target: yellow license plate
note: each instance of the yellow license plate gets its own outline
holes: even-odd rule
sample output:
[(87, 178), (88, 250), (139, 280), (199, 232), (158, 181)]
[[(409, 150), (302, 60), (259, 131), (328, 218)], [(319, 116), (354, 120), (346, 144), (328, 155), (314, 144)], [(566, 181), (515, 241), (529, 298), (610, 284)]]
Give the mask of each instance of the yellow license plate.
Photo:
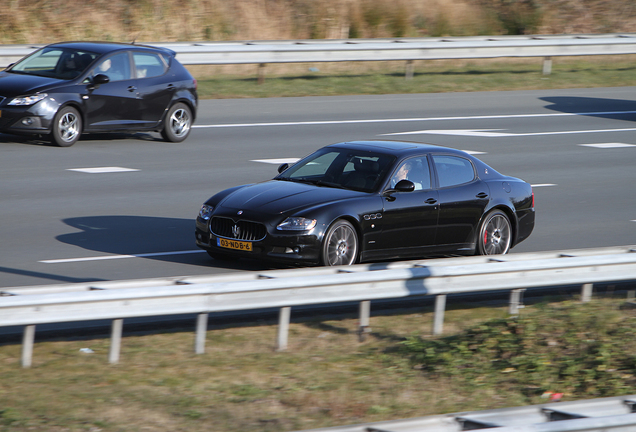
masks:
[(252, 250), (252, 243), (248, 242), (231, 240), (219, 238), (217, 240), (217, 245), (220, 247), (251, 252)]

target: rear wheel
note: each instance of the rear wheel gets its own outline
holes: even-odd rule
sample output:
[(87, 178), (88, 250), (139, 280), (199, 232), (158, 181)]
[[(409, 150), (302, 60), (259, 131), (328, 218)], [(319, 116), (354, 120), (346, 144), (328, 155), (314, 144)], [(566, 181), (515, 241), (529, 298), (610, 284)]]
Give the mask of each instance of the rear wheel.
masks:
[(348, 222), (344, 220), (338, 220), (330, 227), (324, 237), (321, 256), (323, 264), (327, 266), (344, 265), (350, 265), (355, 263), (358, 253), (358, 240), (355, 228)]
[(488, 255), (505, 254), (509, 251), (512, 237), (512, 231), (510, 222), (506, 214), (499, 210), (494, 210), (486, 215), (481, 224), (477, 241), (477, 252), (481, 255)]
[(79, 113), (75, 108), (67, 106), (59, 110), (54, 119), (51, 134), (51, 142), (56, 145), (62, 147), (72, 146), (79, 138), (82, 132), (82, 119)]
[(192, 113), (189, 107), (183, 103), (177, 103), (168, 110), (161, 135), (166, 141), (175, 142), (181, 142), (186, 139), (190, 132), (192, 124)]

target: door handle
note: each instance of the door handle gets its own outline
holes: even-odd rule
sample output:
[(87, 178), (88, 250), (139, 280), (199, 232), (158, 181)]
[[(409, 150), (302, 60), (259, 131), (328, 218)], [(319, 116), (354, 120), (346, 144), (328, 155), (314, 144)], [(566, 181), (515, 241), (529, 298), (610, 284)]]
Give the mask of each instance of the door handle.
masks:
[(129, 92), (133, 92), (137, 90), (137, 87), (135, 86), (130, 86), (127, 88)]
[(434, 198), (429, 198), (424, 202), (427, 204), (433, 204), (437, 203), (437, 200)]
[(477, 198), (484, 198), (488, 197), (488, 194), (484, 192), (481, 192), (476, 195)]
[(169, 85), (168, 83), (167, 89), (170, 90), (174, 90), (175, 88), (174, 84), (170, 83)]

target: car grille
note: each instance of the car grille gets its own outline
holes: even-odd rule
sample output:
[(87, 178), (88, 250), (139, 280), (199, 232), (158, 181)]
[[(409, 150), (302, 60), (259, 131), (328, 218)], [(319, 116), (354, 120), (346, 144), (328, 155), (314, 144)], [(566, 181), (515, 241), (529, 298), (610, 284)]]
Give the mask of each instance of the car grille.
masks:
[(267, 232), (266, 227), (260, 223), (242, 220), (236, 222), (230, 218), (218, 217), (212, 217), (210, 224), (210, 231), (216, 236), (239, 240), (258, 241), (266, 237)]

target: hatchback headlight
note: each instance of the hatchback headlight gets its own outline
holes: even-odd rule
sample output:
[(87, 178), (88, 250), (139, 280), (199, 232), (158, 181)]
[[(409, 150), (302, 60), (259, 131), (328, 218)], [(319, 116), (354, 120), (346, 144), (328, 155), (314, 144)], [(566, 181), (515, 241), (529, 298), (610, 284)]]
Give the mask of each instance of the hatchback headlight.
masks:
[(285, 230), (300, 231), (311, 230), (316, 226), (317, 220), (300, 217), (289, 217), (277, 226), (277, 230)]
[(204, 204), (200, 209), (199, 214), (199, 218), (200, 218), (204, 220), (209, 220), (211, 216), (214, 209), (214, 208), (215, 207)]
[(32, 105), (48, 97), (48, 94), (44, 93), (39, 93), (33, 95), (15, 98), (8, 103), (8, 105), (21, 106), (27, 106)]

